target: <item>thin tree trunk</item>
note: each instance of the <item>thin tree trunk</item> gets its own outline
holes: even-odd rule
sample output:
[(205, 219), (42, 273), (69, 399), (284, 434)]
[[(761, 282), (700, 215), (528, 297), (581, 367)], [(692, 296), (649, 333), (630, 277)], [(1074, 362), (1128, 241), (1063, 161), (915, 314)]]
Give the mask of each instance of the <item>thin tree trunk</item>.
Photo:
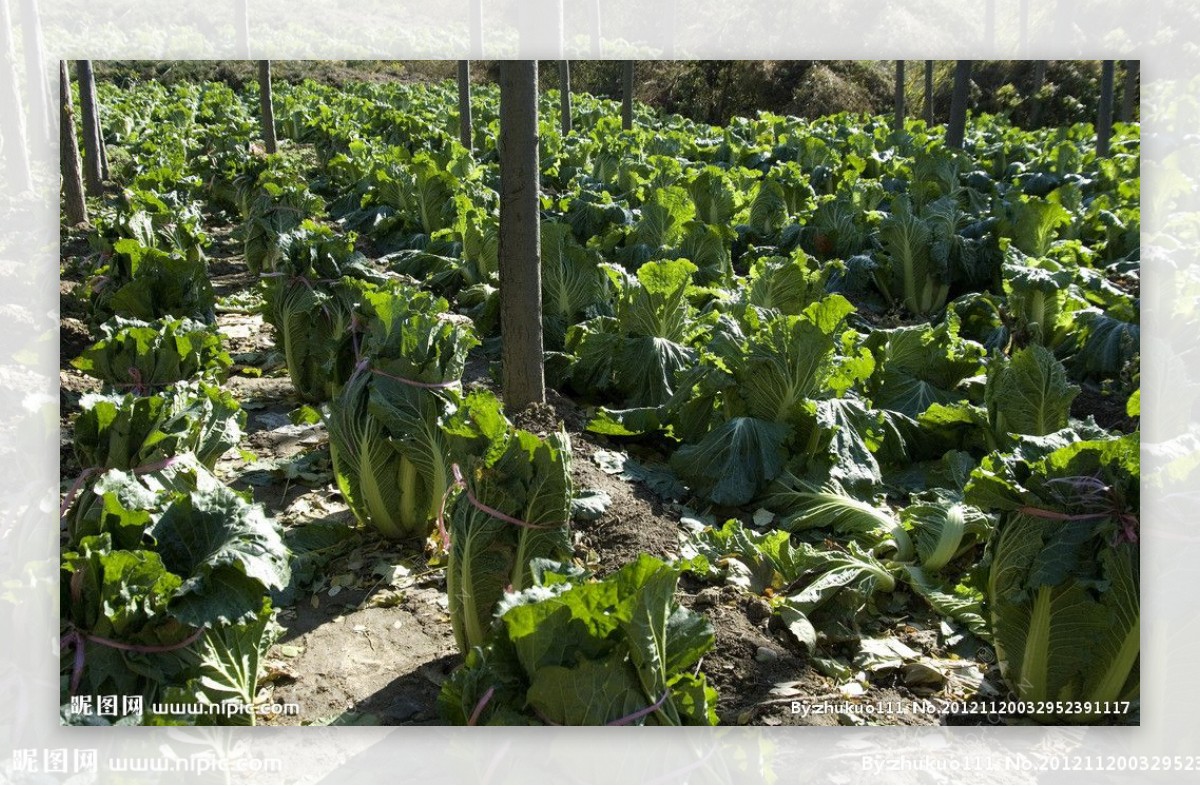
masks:
[(635, 65), (633, 60), (627, 60), (623, 62), (623, 94), (622, 117), (622, 125), (625, 130), (631, 130), (633, 126), (633, 98)]
[(897, 133), (902, 132), (904, 128), (905, 110), (905, 60), (897, 60), (895, 69), (895, 95), (894, 99), (895, 107), (895, 114), (894, 127)]
[(277, 144), (274, 117), (271, 84), (271, 73), (270, 60), (259, 60), (258, 65), (258, 71), (262, 127), (263, 137), (267, 154), (273, 154), (277, 152)]
[(32, 188), (23, 106), (18, 87), (14, 45), (11, 34), (11, 21), (7, 0), (0, 0), (0, 107), (5, 108), (0, 114), (0, 133), (3, 139), (3, 147), (0, 156), (4, 162), (4, 172), (11, 189), (24, 191)]
[(934, 121), (933, 102), (933, 92), (934, 60), (926, 60), (924, 72), (924, 118), (927, 125), (932, 125)]
[(250, 42), (249, 29), (248, 0), (234, 0), (235, 24), (235, 47), (236, 57), (240, 59), (250, 59)]
[(91, 61), (87, 61), (92, 72), (88, 82), (90, 101), (94, 109), (96, 127), (95, 132), (95, 137), (101, 171), (102, 181), (108, 181), (110, 177), (109, 163), (107, 154), (107, 150), (103, 134), (102, 113), (98, 97), (98, 92), (93, 69), (91, 67)]
[(560, 60), (559, 67), (560, 109), (561, 119), (561, 132), (564, 137), (568, 136), (572, 131), (570, 71), (569, 60)]
[(32, 135), (41, 135), (43, 139), (49, 139), (53, 129), (51, 91), (44, 64), (44, 50), (39, 11), (36, 0), (23, 0), (21, 8), (21, 21), (26, 70), (26, 79), (29, 96), (29, 130)]
[(1114, 61), (1105, 59), (1102, 63), (1101, 83), (1097, 125), (1096, 130), (1097, 134), (1096, 149), (1098, 157), (1108, 157), (1112, 127), (1114, 80)]
[(591, 49), (593, 57), (599, 59), (601, 56), (602, 40), (601, 31), (601, 0), (592, 0), (592, 24), (590, 32), (591, 36)]
[[(80, 61), (87, 63), (88, 77), (86, 81), (87, 95), (87, 100), (90, 105), (90, 111), (94, 125), (94, 138), (102, 181), (107, 181), (110, 177), (109, 166), (106, 147), (103, 135), (102, 119), (93, 67), (90, 61)], [(85, 132), (91, 136), (92, 132), (87, 131), (89, 109), (83, 105), (83, 96), (81, 92), (81, 109)], [(81, 91), (84, 84), (81, 81)]]
[(1122, 122), (1133, 122), (1135, 114), (1136, 100), (1139, 80), (1140, 60), (1125, 60), (1123, 64), (1124, 70), (1124, 84), (1120, 118)]
[(82, 165), (80, 160), (73, 107), (71, 99), (70, 80), (66, 61), (60, 61), (59, 68), (60, 108), (60, 158), (65, 212), (68, 225), (74, 226), (89, 221), (82, 178)]
[(499, 258), (503, 399), (510, 411), (518, 411), (530, 404), (545, 402), (541, 292), (539, 198), (539, 159), (537, 109), (537, 62), (530, 60), (500, 62), (500, 213)]
[(1047, 71), (1048, 61), (1044, 60), (1038, 60), (1035, 64), (1033, 83), (1031, 95), (1032, 103), (1029, 122), (1031, 128), (1037, 128), (1039, 124), (1042, 106), (1041, 91), (1043, 87)]
[(956, 63), (950, 113), (946, 140), (949, 147), (961, 149), (964, 141), (968, 98), (972, 61), (959, 59)]
[[(103, 181), (110, 181), (111, 175), (109, 165), (109, 160), (107, 154), (107, 147), (103, 135), (103, 129), (99, 128), (98, 147)], [(97, 99), (96, 104), (99, 106)]]
[(469, 59), (483, 59), (482, 16), (482, 0), (470, 0), (468, 12), (469, 42)]
[(470, 83), (470, 60), (458, 60), (458, 94), (460, 121), (460, 142), (465, 149), (472, 152), (473, 146), (472, 117)]
[(726, 60), (722, 62), (720, 73), (720, 90), (715, 104), (709, 116), (709, 122), (718, 125), (725, 125), (730, 121), (726, 113), (727, 101), (732, 86), (734, 68), (736, 61)]
[(76, 76), (79, 87), (80, 105), (83, 133), (83, 162), (86, 191), (88, 196), (99, 197), (103, 192), (103, 176), (100, 149), (100, 137), (98, 111), (96, 103), (94, 76), (90, 60), (78, 60), (76, 64)]

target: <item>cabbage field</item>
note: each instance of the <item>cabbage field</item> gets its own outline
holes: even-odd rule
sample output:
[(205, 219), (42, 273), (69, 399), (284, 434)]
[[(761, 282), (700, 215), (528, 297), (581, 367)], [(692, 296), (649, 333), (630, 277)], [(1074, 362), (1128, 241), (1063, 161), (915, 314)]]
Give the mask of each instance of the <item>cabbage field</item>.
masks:
[(61, 306), (61, 713), (63, 724), (848, 725), (1139, 722), (1139, 128), (1117, 122), (1105, 156), (1091, 124), (1023, 131), (997, 116), (971, 117), (962, 150), (946, 146), (944, 126), (843, 113), (809, 120), (763, 113), (718, 128), (637, 105), (632, 130), (623, 130), (619, 102), (574, 94), (571, 133), (562, 134), (556, 91), (540, 96), (541, 302), (547, 401), (515, 412), (501, 404), (498, 89), (474, 85), (471, 149), (462, 144), (454, 83), (276, 84), (273, 100), (279, 152), (264, 151), (257, 85), (100, 83), (98, 94), (109, 179), (86, 224), (63, 226)]

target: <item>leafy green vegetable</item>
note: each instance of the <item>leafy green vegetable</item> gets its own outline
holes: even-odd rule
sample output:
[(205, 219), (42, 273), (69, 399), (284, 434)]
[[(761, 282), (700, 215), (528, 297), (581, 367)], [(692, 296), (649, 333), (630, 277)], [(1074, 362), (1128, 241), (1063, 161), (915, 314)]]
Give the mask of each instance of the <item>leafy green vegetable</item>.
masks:
[(1010, 434), (1042, 436), (1067, 427), (1071, 403), (1079, 392), (1079, 388), (1068, 381), (1065, 369), (1050, 351), (1039, 345), (1035, 344), (1013, 353), (1011, 360), (996, 357), (990, 365), (985, 397), (993, 432), (999, 440), (1007, 440)]
[(118, 196), (115, 204), (104, 204), (92, 215), (93, 231), (89, 240), (103, 251), (112, 251), (116, 245), (130, 239), (146, 248), (157, 249), (187, 258), (189, 262), (203, 263), (204, 249), (210, 242), (204, 227), (201, 203), (188, 197), (186, 186), (196, 183), (197, 177), (180, 172), (175, 173), (177, 180), (171, 184), (155, 182), (157, 173), (144, 172), (136, 177)]
[[(257, 655), (249, 660), (251, 648), (265, 649), (271, 610), (268, 594), (288, 583), (288, 564), (279, 526), (263, 512), (199, 468), (190, 489), (147, 488), (132, 476), (114, 469), (101, 478), (96, 491), (109, 518), (103, 532), (81, 537), (62, 557), (62, 601), (64, 635), (63, 672), (71, 677), (63, 686), (87, 694), (141, 695), (150, 702), (188, 681), (214, 703), (220, 701), (224, 691), (214, 674), (240, 674), (241, 696), (254, 695), (245, 688), (258, 675)], [(115, 548), (114, 537), (142, 547)], [(255, 629), (259, 633), (247, 643), (244, 636)], [(209, 640), (194, 644), (204, 634)]]
[(1029, 256), (1038, 257), (1046, 256), (1061, 227), (1072, 222), (1072, 214), (1059, 203), (1023, 195), (1004, 204), (1004, 213), (999, 226), (1000, 236), (1009, 238), (1018, 249)]
[(910, 560), (914, 554), (913, 544), (907, 532), (891, 514), (884, 509), (851, 496), (834, 480), (815, 490), (794, 477), (788, 477), (781, 482), (769, 502), (783, 515), (779, 526), (790, 533), (817, 528), (863, 540), (875, 552), (892, 551), (896, 560)]
[(645, 263), (634, 277), (609, 267), (617, 295), (615, 318), (601, 316), (571, 327), (566, 335), (566, 350), (576, 358), (568, 376), (574, 388), (589, 395), (618, 395), (629, 406), (655, 406), (665, 403), (674, 393), (677, 375), (695, 363), (697, 353), (687, 345), (696, 329), (685, 293), (697, 268), (687, 259)]
[(495, 638), (484, 647), (475, 647), (468, 653), (466, 663), (445, 682), (438, 703), (447, 722), (459, 725), (527, 724), (570, 725), (715, 725), (717, 693), (693, 669), (714, 642), (713, 628), (704, 617), (681, 607), (673, 598), (680, 570), (644, 554), (602, 581), (588, 581), (552, 573), (522, 592), (506, 595), (497, 614)]
[(839, 354), (842, 323), (854, 309), (844, 298), (834, 295), (810, 305), (799, 316), (778, 316), (761, 323), (743, 347), (723, 346), (719, 348), (738, 383), (738, 390), (752, 416), (770, 421), (794, 424), (802, 417), (804, 402), (809, 399), (825, 398), (842, 394), (853, 384), (870, 373), (873, 364), (867, 353)]
[[(863, 435), (875, 427), (870, 415), (854, 398), (837, 398), (872, 372), (873, 361), (868, 351), (843, 346), (842, 321), (854, 309), (843, 297), (834, 295), (809, 305), (799, 316), (770, 313), (761, 322), (753, 311), (747, 313), (750, 336), (732, 334), (710, 345), (713, 355), (704, 358), (714, 364), (716, 375), (732, 377), (732, 383), (718, 386), (725, 418), (716, 421), (706, 433), (685, 421), (695, 414), (684, 407), (668, 407), (668, 417), (676, 419), (685, 433), (700, 431), (702, 436), (678, 449), (672, 458), (672, 467), (696, 492), (719, 504), (734, 505), (747, 503), (784, 469), (789, 451), (814, 469), (853, 484), (878, 478), (879, 470)], [(702, 413), (705, 399), (696, 399)]]
[(440, 420), (452, 411), (460, 397), (453, 389), (463, 373), (467, 350), (477, 342), (467, 320), (443, 313), (447, 303), (417, 290), (398, 285), (395, 289), (363, 292), (363, 359), (330, 407), (328, 425), (335, 476), (347, 503), (360, 521), (371, 524), (387, 537), (399, 539), (425, 538), (450, 480), (450, 466), (453, 460)]
[(156, 388), (208, 374), (220, 380), (233, 362), (224, 350), (222, 337), (214, 328), (188, 319), (166, 319), (151, 323), (117, 317), (101, 326), (102, 338), (71, 362), (75, 368), (102, 381), (110, 387), (129, 389), (142, 396)]
[(302, 176), (282, 169), (269, 168), (257, 176), (257, 181), (247, 195), (243, 209), (245, 220), (244, 258), (251, 273), (272, 272), (283, 255), (283, 246), (289, 233), (301, 225), (304, 220), (320, 214), (324, 207), (323, 200), (309, 190)]
[(219, 483), (203, 483), (195, 491), (173, 495), (159, 518), (147, 529), (166, 568), (184, 579), (168, 605), (169, 612), (186, 625), (202, 626), (214, 623), (239, 624), (260, 611), (263, 596), (270, 590), (281, 590), (288, 582), (289, 570), (279, 525), (265, 514), (260, 506), (248, 504), (241, 496)]
[[(195, 721), (203, 723), (211, 719), (221, 725), (256, 726), (256, 714), (240, 709), (255, 705), (264, 655), (283, 631), (274, 619), (274, 613), (269, 601), (265, 601), (258, 615), (242, 623), (207, 629), (195, 646), (197, 664), (193, 668), (193, 675), (182, 686), (172, 686), (163, 691), (163, 702), (181, 707), (203, 706), (206, 711)], [(172, 716), (169, 720), (177, 723), (180, 718)], [(232, 711), (233, 704), (239, 708), (237, 712)]]
[(972, 634), (985, 640), (990, 638), (990, 630), (984, 610), (983, 592), (970, 583), (935, 578), (918, 565), (904, 565), (904, 582), (927, 601), (936, 612), (943, 616), (954, 620), (965, 626)]
[(202, 381), (174, 385), (162, 393), (146, 396), (88, 394), (80, 400), (81, 412), (75, 423), (74, 442), (76, 456), (81, 466), (127, 470), (165, 460), (182, 453), (193, 453), (202, 465), (211, 469), (222, 454), (239, 443), (245, 427), (246, 415), (232, 395), (215, 385)]
[(100, 275), (90, 283), (92, 298), (92, 320), (96, 325), (113, 317), (150, 322), (164, 318), (193, 319), (212, 323), (215, 318), (214, 308), (216, 297), (203, 260), (186, 258), (144, 245), (133, 239), (124, 239), (115, 242), (109, 263), (98, 271)]
[(518, 592), (532, 585), (532, 562), (536, 559), (562, 559), (571, 553), (568, 525), (571, 514), (570, 442), (565, 432), (557, 432), (542, 440), (528, 432), (517, 430), (492, 450), (492, 457), (469, 464), (463, 490), (448, 506), (449, 558), (447, 569), (447, 590), (456, 642), (464, 653), (489, 641), (494, 610), (506, 590)]
[(368, 269), (364, 255), (354, 250), (354, 236), (339, 237), (326, 227), (305, 221), (294, 231), (280, 237), (281, 256), (275, 263), (275, 272), (264, 278), (265, 300), (264, 318), (275, 328), (277, 339), (283, 349), (288, 373), (301, 399), (316, 403), (331, 399), (352, 371), (354, 360), (351, 336), (354, 312), (361, 299), (365, 281), (382, 282), (383, 278)]
[(936, 328), (922, 325), (873, 331), (865, 343), (874, 352), (875, 370), (868, 384), (870, 398), (876, 407), (895, 411), (912, 418), (918, 417), (933, 404), (948, 404), (965, 399), (964, 381), (983, 372), (983, 347), (959, 336), (957, 317), (950, 317)]
[(987, 539), (991, 531), (991, 524), (985, 515), (976, 508), (958, 502), (940, 501), (910, 505), (902, 511), (902, 519), (915, 544), (917, 560), (922, 570), (936, 573), (942, 570), (966, 548)]
[[(158, 646), (182, 643), (189, 635), (189, 628), (169, 615), (168, 605), (182, 583), (182, 578), (168, 571), (157, 553), (146, 550), (114, 550), (108, 534), (82, 538), (75, 549), (62, 554), (62, 585), (64, 589), (61, 605), (64, 624), (100, 637), (133, 645)], [(158, 683), (178, 678), (186, 668), (178, 652), (134, 654), (100, 644), (78, 642), (73, 647), (85, 647), (85, 667), (76, 678), (75, 655), (64, 647), (61, 670), (79, 681), (78, 690), (85, 694), (106, 694), (136, 695), (153, 690)]]
[(772, 308), (784, 314), (800, 314), (805, 308), (825, 294), (820, 271), (813, 267), (810, 260), (800, 251), (791, 257), (766, 257), (756, 260), (750, 267), (748, 279), (749, 287), (746, 293), (746, 299), (752, 305), (764, 308)]
[(672, 456), (671, 465), (691, 486), (692, 490), (717, 504), (730, 505), (744, 504), (754, 497), (763, 485), (782, 471), (786, 460), (784, 444), (791, 432), (786, 425), (747, 416), (730, 419), (704, 436), (698, 443), (681, 446)]
[(901, 196), (893, 202), (892, 211), (880, 226), (879, 235), (887, 265), (888, 274), (877, 275), (882, 291), (892, 300), (901, 302), (911, 312), (919, 316), (929, 316), (944, 308), (949, 291), (950, 271), (944, 257), (933, 254), (934, 235), (930, 225), (914, 213), (908, 199)]
[(583, 319), (597, 316), (610, 310), (608, 304), (610, 285), (608, 277), (601, 265), (601, 257), (596, 251), (586, 249), (574, 239), (569, 224), (557, 222), (543, 222), (541, 228), (542, 297), (546, 347), (554, 351), (564, 346), (568, 327)]
[(1078, 378), (1091, 380), (1112, 378), (1125, 370), (1140, 354), (1140, 326), (1137, 322), (1136, 312), (1128, 318), (1102, 312), (1096, 309), (1087, 309), (1077, 314), (1076, 323), (1084, 337), (1082, 347), (1071, 359), (1071, 366)]
[[(991, 454), (976, 471), (967, 490), (968, 501), (1001, 511), (1000, 521), (987, 550), (990, 556), (986, 594), (994, 643), (1003, 675), (1021, 699), (1029, 701), (1114, 701), (1137, 699), (1140, 638), (1138, 521), (1139, 441), (1137, 434), (1071, 442), (1056, 446), (1033, 440), (1020, 444), (1012, 454)], [(1039, 717), (1056, 722), (1086, 722), (1093, 717), (1049, 712)]]
[(1031, 341), (1052, 348), (1059, 346), (1066, 339), (1071, 322), (1072, 285), (1074, 278), (1070, 270), (1061, 268), (1051, 260), (1024, 259), (1022, 264), (1008, 263), (1004, 264), (1004, 289), (1007, 296), (1007, 310), (1014, 322), (1017, 330)]
[(891, 592), (897, 583), (888, 567), (853, 541), (842, 547), (821, 546), (805, 543), (794, 544), (786, 531), (779, 530), (761, 534), (748, 530), (735, 520), (729, 520), (721, 528), (708, 528), (691, 539), (688, 544), (707, 563), (710, 576), (761, 594), (770, 593), (775, 610), (787, 607), (790, 625), (802, 619), (817, 627), (832, 626), (852, 627), (856, 616), (867, 606), (875, 592)]

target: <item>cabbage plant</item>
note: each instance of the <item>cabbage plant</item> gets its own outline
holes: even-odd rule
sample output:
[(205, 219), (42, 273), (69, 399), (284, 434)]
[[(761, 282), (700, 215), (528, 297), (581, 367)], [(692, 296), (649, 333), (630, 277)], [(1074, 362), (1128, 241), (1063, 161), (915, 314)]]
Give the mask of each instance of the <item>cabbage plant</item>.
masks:
[(74, 449), (81, 467), (128, 469), (166, 459), (181, 453), (191, 453), (207, 468), (212, 469), (222, 454), (238, 444), (244, 432), (247, 416), (233, 395), (214, 384), (201, 380), (177, 384), (160, 393), (146, 396), (87, 394), (80, 401), (81, 411), (74, 425)]
[(361, 299), (362, 281), (382, 282), (385, 278), (368, 268), (366, 257), (354, 249), (355, 235), (338, 236), (327, 226), (305, 221), (298, 229), (280, 238), (281, 253), (274, 272), (264, 275), (265, 304), (264, 317), (275, 329), (277, 340), (282, 347), (289, 376), (300, 398), (315, 403), (331, 399), (351, 372), (354, 364), (351, 332), (355, 308)]
[(496, 636), (489, 644), (469, 650), (465, 664), (444, 683), (438, 705), (447, 721), (456, 725), (715, 725), (717, 694), (698, 669), (702, 657), (714, 644), (713, 626), (702, 615), (680, 606), (674, 595), (681, 569), (645, 554), (601, 581), (590, 581), (568, 567), (538, 564), (533, 583), (523, 591), (505, 595), (496, 614)]
[(160, 249), (131, 238), (125, 238), (115, 242), (105, 264), (96, 270), (97, 275), (89, 281), (90, 305), (90, 322), (98, 324), (114, 316), (147, 321), (169, 317), (194, 319), (210, 323), (214, 321), (215, 292), (209, 279), (206, 264), (202, 259)]
[(101, 338), (71, 362), (73, 366), (84, 373), (99, 379), (108, 387), (144, 395), (164, 386), (203, 375), (222, 380), (233, 361), (223, 349), (223, 338), (216, 328), (188, 319), (161, 319), (150, 323), (116, 317), (100, 327)]
[[(216, 705), (232, 697), (251, 704), (256, 694), (260, 658), (272, 642), (277, 629), (269, 594), (282, 590), (291, 581), (287, 555), (279, 523), (200, 467), (180, 471), (191, 476), (177, 488), (145, 483), (134, 474), (112, 469), (97, 480), (93, 488), (100, 514), (93, 531), (74, 538), (61, 557), (62, 693), (85, 694), (142, 695), (147, 711), (155, 700)], [(253, 724), (252, 714), (216, 715), (219, 723)]]
[(544, 439), (518, 429), (496, 444), (482, 460), (471, 461), (460, 483), (462, 490), (448, 508), (449, 561), (447, 568), (447, 590), (450, 601), (450, 614), (458, 647), (465, 653), (490, 639), (494, 609), (506, 591), (520, 591), (531, 585), (533, 559), (563, 559), (570, 555), (569, 523), (572, 493), (570, 440), (565, 432), (554, 432)]
[[(967, 489), (967, 501), (1002, 512), (988, 549), (989, 563), (985, 594), (993, 641), (1002, 675), (1020, 699), (1032, 702), (1112, 702), (1137, 700), (1139, 693), (1140, 624), (1139, 581), (1139, 434), (1085, 439), (1068, 429), (1046, 437), (1024, 439), (1012, 453), (994, 453), (985, 458)], [(1098, 713), (1063, 714), (1051, 708), (1036, 715), (1044, 721), (1081, 723), (1097, 719)]]
[(393, 539), (423, 539), (428, 533), (450, 479), (451, 454), (440, 420), (455, 409), (462, 396), (455, 390), (465, 367), (467, 351), (478, 342), (468, 319), (445, 313), (449, 304), (415, 288), (398, 285), (391, 289), (364, 292), (360, 315), (364, 330), (360, 347), (361, 357), (353, 373), (331, 404), (327, 420), (336, 481), (355, 517)]

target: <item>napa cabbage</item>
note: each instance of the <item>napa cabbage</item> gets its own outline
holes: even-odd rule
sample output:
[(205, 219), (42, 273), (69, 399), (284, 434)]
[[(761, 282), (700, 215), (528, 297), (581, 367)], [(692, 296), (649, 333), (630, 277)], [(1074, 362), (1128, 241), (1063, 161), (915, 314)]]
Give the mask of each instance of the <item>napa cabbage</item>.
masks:
[[(1001, 514), (989, 547), (985, 596), (993, 641), (1002, 675), (1022, 701), (1136, 701), (1139, 691), (1140, 631), (1139, 574), (1139, 433), (1082, 440), (1065, 431), (1060, 435), (1021, 440), (1012, 452), (990, 454), (974, 472), (966, 493), (968, 501)], [(1087, 722), (1099, 716), (1063, 714), (1050, 710), (1037, 716), (1052, 722)]]
[(442, 418), (454, 410), (462, 395), (456, 390), (464, 369), (467, 351), (478, 343), (468, 319), (446, 313), (448, 305), (444, 299), (399, 284), (391, 288), (363, 292), (361, 360), (331, 405), (327, 419), (335, 477), (348, 505), (359, 520), (373, 526), (390, 539), (422, 539), (427, 535), (451, 476), (452, 457), (441, 424)]
[(702, 657), (714, 644), (713, 626), (701, 615), (682, 607), (674, 597), (681, 569), (645, 554), (602, 580), (589, 580), (573, 569), (540, 562), (525, 590), (505, 595), (496, 612), (494, 639), (467, 652), (465, 664), (444, 683), (438, 703), (444, 718), (454, 725), (716, 725), (716, 693), (698, 669)]
[(489, 640), (495, 608), (506, 591), (518, 592), (532, 585), (532, 562), (536, 559), (562, 560), (570, 555), (569, 524), (572, 494), (570, 441), (565, 432), (554, 432), (544, 439), (517, 429), (495, 444), (485, 456), (464, 462), (461, 492), (450, 503), (447, 510), (447, 528), (450, 541), (447, 580), (451, 620), (457, 645), (464, 654)]

